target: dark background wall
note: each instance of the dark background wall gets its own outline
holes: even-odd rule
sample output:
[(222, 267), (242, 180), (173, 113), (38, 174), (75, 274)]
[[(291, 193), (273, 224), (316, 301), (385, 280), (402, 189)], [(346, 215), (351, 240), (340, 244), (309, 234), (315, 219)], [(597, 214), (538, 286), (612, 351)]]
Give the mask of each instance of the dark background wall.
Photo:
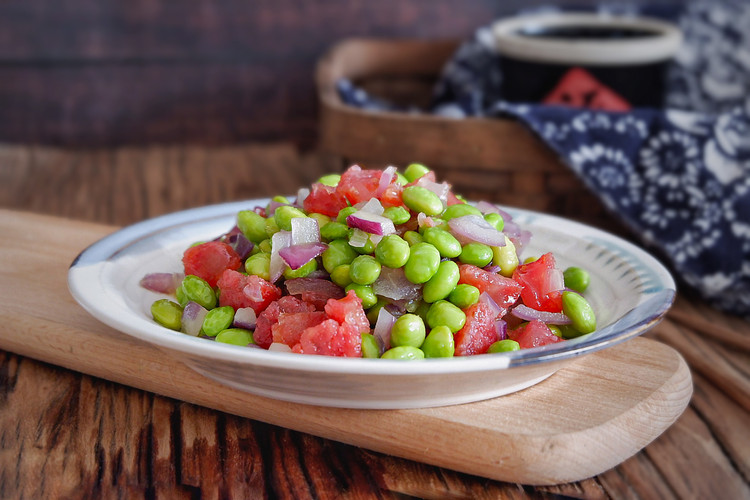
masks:
[(313, 80), (314, 63), (335, 41), (352, 36), (443, 38), (465, 37), (482, 24), (518, 9), (548, 2), (515, 0), (245, 0), (90, 0), (50, 1), (6, 0), (0, 2), (0, 142), (27, 142), (69, 145), (115, 145), (190, 141), (211, 144), (259, 140), (290, 139), (303, 147), (314, 144), (317, 105)]

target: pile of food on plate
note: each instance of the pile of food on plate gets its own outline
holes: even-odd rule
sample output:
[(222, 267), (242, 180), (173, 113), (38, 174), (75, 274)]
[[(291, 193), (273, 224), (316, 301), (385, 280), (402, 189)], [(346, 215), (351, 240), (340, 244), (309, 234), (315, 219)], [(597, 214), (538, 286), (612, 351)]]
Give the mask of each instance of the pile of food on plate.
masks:
[(558, 269), (552, 252), (520, 261), (520, 253), (532, 234), (521, 229), (507, 212), (488, 202), (469, 204), (451, 191), (450, 184), (437, 182), (434, 172), (416, 162), (400, 173), (394, 166), (378, 171), (352, 166), (341, 175), (325, 175), (308, 189), (301, 188), (293, 202), (279, 195), (264, 206), (238, 212), (235, 226), (215, 240), (193, 244), (183, 254), (184, 273), (151, 273), (141, 280), (142, 287), (175, 297), (156, 300), (150, 309), (155, 321), (167, 328), (229, 344), (305, 354), (390, 359), (438, 358), (502, 352), (542, 346), (595, 331), (595, 313), (583, 295), (591, 279), (586, 271), (577, 267)]

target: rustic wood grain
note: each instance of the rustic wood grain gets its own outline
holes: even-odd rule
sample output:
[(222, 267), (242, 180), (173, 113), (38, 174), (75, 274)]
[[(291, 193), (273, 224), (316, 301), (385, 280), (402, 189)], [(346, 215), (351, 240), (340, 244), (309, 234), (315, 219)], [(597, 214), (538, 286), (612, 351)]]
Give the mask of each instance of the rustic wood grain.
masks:
[(88, 0), (77, 0), (64, 4), (11, 0), (0, 3), (0, 140), (65, 145), (105, 146), (162, 142), (190, 142), (206, 144), (225, 144), (251, 140), (292, 140), (307, 147), (314, 145), (316, 114), (313, 74), (315, 61), (333, 42), (356, 35), (401, 38), (466, 37), (477, 27), (529, 3), (516, 0), (500, 3), (487, 0), (464, 1), (460, 6), (449, 0), (421, 1), (417, 0), (300, 2), (290, 0), (170, 2), (166, 1), (101, 3)]
[[(182, 466), (177, 459), (184, 419), (204, 419), (184, 424), (185, 428), (200, 429), (224, 450), (208, 453), (224, 457), (217, 467), (237, 475), (218, 486), (225, 492), (249, 492), (249, 498), (292, 498), (292, 492), (311, 493), (309, 483), (316, 482), (318, 498), (335, 498), (343, 487), (348, 498), (403, 498), (410, 495), (432, 498), (522, 498), (558, 495), (580, 498), (700, 498), (695, 492), (719, 493), (706, 498), (750, 497), (740, 484), (748, 484), (748, 412), (727, 389), (723, 377), (694, 372), (695, 390), (689, 413), (643, 451), (618, 466), (590, 480), (551, 487), (532, 487), (496, 482), (369, 451), (223, 413), (206, 410), (5, 352), (0, 358), (0, 498), (89, 497), (130, 497), (195, 498), (201, 490), (182, 482)], [(213, 149), (181, 147), (101, 150), (57, 150), (30, 146), (0, 147), (0, 207), (54, 214), (101, 223), (122, 225), (167, 211), (229, 200), (210, 198), (221, 194), (234, 199), (274, 194), (280, 189), (273, 186), (259, 187), (268, 168), (284, 164), (289, 176), (276, 176), (287, 191), (320, 172), (341, 167), (334, 159), (300, 154), (286, 144)], [(216, 158), (252, 171), (253, 175), (228, 169), (215, 176), (206, 175)], [(41, 283), (38, 267), (18, 270), (28, 276), (30, 291)], [(742, 377), (741, 358), (728, 358), (720, 355)], [(718, 342), (709, 337), (701, 344), (712, 356)], [(342, 463), (355, 472), (351, 481), (338, 472)], [(750, 336), (746, 323), (737, 322), (736, 330)], [(292, 477), (307, 483), (294, 489), (289, 483)], [(289, 477), (277, 463), (300, 472)], [(82, 240), (94, 241), (95, 224)], [(37, 245), (43, 263), (46, 246)], [(245, 179), (236, 183), (226, 177)], [(322, 450), (307, 454), (307, 448)]]
[[(19, 353), (171, 397), (379, 451), (486, 477), (535, 484), (554, 484), (590, 477), (624, 460), (657, 437), (681, 414), (693, 390), (687, 369), (679, 355), (661, 344), (641, 339), (576, 360), (542, 384), (527, 389), (517, 395), (459, 406), (395, 411), (348, 410), (299, 405), (253, 396), (219, 385), (195, 373), (173, 357), (100, 324), (74, 303), (65, 288), (67, 266), (85, 243), (78, 234), (90, 235), (91, 224), (83, 224), (79, 234), (76, 221), (1, 211), (0, 229), (10, 240), (0, 254), (12, 269), (1, 274), (8, 286), (0, 292), (0, 319), (22, 335), (0, 337), (0, 346)], [(223, 476), (212, 464), (222, 463), (221, 433), (214, 433), (219, 415), (185, 406), (180, 417), (180, 448), (175, 452), (182, 482), (205, 491), (217, 490)], [(33, 291), (22, 291), (24, 269), (41, 267), (43, 261), (51, 271), (39, 275), (40, 283)], [(26, 238), (27, 227), (35, 227), (48, 236), (48, 250), (42, 255), (33, 252), (34, 241)], [(42, 310), (35, 309), (29, 293), (47, 306)], [(99, 238), (113, 231), (109, 226), (99, 226)], [(450, 438), (447, 429), (461, 436), (460, 442)], [(580, 458), (585, 449), (595, 460)], [(22, 300), (14, 305), (9, 291)]]

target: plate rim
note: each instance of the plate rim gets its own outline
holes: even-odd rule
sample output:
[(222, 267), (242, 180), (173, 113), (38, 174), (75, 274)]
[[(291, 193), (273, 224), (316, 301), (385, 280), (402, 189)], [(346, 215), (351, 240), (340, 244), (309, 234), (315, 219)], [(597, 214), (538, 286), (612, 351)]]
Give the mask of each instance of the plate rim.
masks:
[[(183, 355), (201, 358), (219, 359), (223, 361), (296, 371), (359, 375), (399, 376), (478, 372), (507, 369), (554, 361), (560, 361), (598, 351), (642, 334), (663, 319), (676, 297), (676, 283), (667, 268), (647, 251), (624, 239), (601, 229), (559, 216), (526, 209), (495, 204), (515, 217), (521, 215), (554, 223), (568, 224), (615, 242), (660, 278), (661, 288), (651, 295), (658, 300), (655, 308), (646, 317), (610, 338), (595, 338), (571, 344), (564, 343), (512, 352), (479, 356), (427, 359), (414, 363), (403, 363), (398, 360), (312, 356), (227, 345), (169, 330), (149, 321), (149, 331), (143, 331), (128, 324), (120, 318), (99, 308), (83, 270), (88, 266), (99, 266), (98, 277), (108, 261), (124, 248), (168, 228), (193, 223), (210, 219), (230, 217), (242, 209), (267, 203), (270, 198), (254, 198), (243, 200), (201, 206), (152, 217), (114, 231), (88, 246), (77, 255), (70, 265), (68, 273), (68, 288), (77, 303), (95, 318), (122, 333), (139, 339), (160, 348), (179, 352)], [(629, 314), (645, 304), (639, 303)], [(102, 286), (98, 279), (95, 285)], [(204, 347), (196, 351), (195, 346)]]

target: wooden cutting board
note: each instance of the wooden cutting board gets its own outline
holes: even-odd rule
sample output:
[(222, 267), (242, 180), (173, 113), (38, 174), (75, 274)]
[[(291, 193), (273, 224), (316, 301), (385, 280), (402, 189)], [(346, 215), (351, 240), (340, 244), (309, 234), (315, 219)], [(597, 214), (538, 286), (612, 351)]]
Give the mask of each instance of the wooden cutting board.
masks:
[(693, 392), (690, 371), (681, 356), (668, 346), (641, 337), (578, 359), (542, 383), (515, 394), (481, 402), (455, 406), (410, 410), (353, 410), (301, 405), (260, 397), (218, 385), (165, 355), (154, 347), (113, 330), (86, 313), (69, 294), (66, 281), (69, 263), (89, 244), (114, 231), (113, 227), (0, 209), (0, 348), (67, 368), (181, 400), (389, 454), (498, 480), (530, 484), (553, 484), (581, 480), (608, 470), (638, 452), (670, 426), (685, 409)]

